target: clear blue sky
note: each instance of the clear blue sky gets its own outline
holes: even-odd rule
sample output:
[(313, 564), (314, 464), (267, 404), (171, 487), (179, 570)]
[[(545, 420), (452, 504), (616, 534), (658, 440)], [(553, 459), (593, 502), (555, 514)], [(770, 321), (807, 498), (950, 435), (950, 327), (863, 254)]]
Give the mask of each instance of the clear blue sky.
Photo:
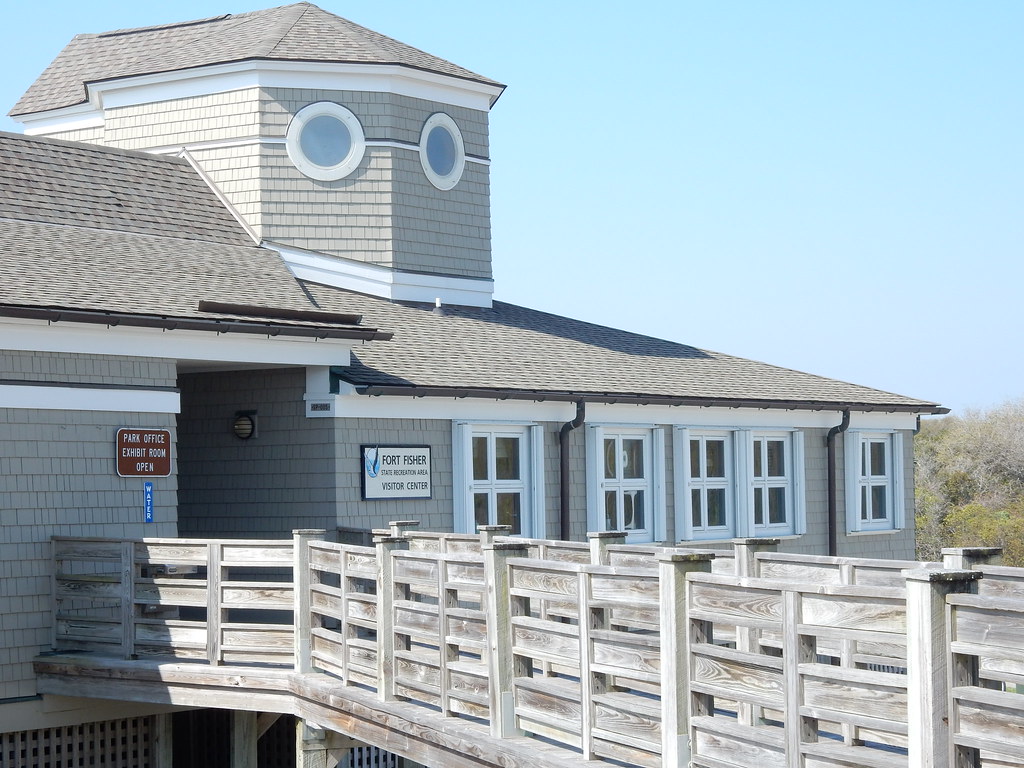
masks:
[[(955, 409), (989, 406), (1024, 395), (1021, 295), (1024, 289), (1024, 3), (1017, 0), (719, 0), (623, 3), (570, 1), (509, 3), (445, 0), (322, 0), (321, 7), (508, 84), (492, 115), (493, 246), (499, 299), (940, 402)], [(163, 3), (39, 1), (4, 5), (0, 35), (0, 101), (5, 111), (73, 35), (267, 8), (274, 2), (211, 0)], [(6, 117), (2, 129), (18, 130)]]

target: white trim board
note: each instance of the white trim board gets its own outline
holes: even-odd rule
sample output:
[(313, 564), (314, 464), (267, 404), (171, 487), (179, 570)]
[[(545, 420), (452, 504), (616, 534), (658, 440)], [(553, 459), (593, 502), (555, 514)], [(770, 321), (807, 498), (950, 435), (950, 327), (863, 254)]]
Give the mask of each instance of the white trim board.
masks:
[[(307, 398), (322, 402), (328, 398), (334, 398), (333, 411), (316, 415), (327, 417), (466, 419), (494, 423), (505, 421), (566, 422), (575, 418), (575, 404), (570, 402), (430, 397), (367, 396), (356, 394), (327, 395), (310, 393)], [(602, 404), (587, 403), (586, 423), (617, 427), (683, 426), (729, 430), (743, 428), (784, 430), (818, 428), (825, 429), (840, 424), (842, 412), (727, 408), (673, 407), (656, 405)], [(853, 413), (852, 421), (862, 428), (905, 430), (915, 428), (916, 420), (912, 413)]]
[(111, 327), (65, 322), (50, 324), (45, 321), (0, 321), (0, 347), (12, 350), (109, 355), (203, 361), (207, 362), (302, 366), (309, 365), (344, 366), (350, 362), (351, 340), (271, 337), (245, 333), (219, 333), (185, 330), (168, 330), (122, 326)]
[(245, 61), (199, 67), (192, 69), (121, 78), (87, 84), (89, 103), (13, 117), (25, 126), (25, 134), (40, 135), (71, 129), (71, 125), (86, 127), (83, 121), (93, 121), (106, 109), (227, 92), (257, 87), (369, 92), (384, 92), (483, 111), (487, 111), (502, 91), (502, 87), (396, 65), (318, 62), (262, 61)]
[(180, 412), (180, 395), (176, 392), (102, 388), (25, 385), (0, 385), (0, 408), (81, 411), (126, 412), (176, 414)]
[(278, 252), (293, 275), (298, 279), (394, 300), (419, 302), (433, 304), (439, 297), (443, 303), (461, 306), (491, 307), (495, 281), (489, 279), (477, 279), (404, 272), (376, 265), (293, 248), (265, 240), (261, 245)]

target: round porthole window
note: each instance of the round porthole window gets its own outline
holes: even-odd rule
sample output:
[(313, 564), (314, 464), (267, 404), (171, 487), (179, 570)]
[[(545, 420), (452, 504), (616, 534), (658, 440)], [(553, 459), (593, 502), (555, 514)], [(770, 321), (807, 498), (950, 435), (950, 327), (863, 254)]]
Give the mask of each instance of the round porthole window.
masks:
[(427, 177), (434, 186), (443, 190), (450, 190), (460, 181), (465, 165), (465, 152), (463, 139), (457, 124), (449, 115), (442, 113), (435, 113), (428, 118), (423, 127), (420, 140), (420, 158), (423, 169)]
[(361, 125), (355, 115), (343, 106), (330, 102), (318, 102), (304, 107), (293, 118), (287, 130), (286, 147), (288, 155), (294, 165), (306, 176), (319, 180), (336, 180), (349, 175), (359, 164), (365, 152), (365, 139)]

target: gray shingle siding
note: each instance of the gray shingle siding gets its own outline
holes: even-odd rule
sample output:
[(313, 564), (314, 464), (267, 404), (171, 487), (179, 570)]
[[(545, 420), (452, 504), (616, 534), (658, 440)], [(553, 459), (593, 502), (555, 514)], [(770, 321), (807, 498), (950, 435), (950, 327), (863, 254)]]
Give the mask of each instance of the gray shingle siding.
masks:
[[(122, 426), (176, 430), (173, 415), (0, 408), (0, 650), (0, 700), (36, 695), (30, 659), (51, 645), (50, 536), (169, 537), (176, 535), (177, 477), (155, 478), (155, 523), (143, 523), (143, 478), (119, 478), (115, 466), (115, 433)], [(166, 360), (125, 357), (36, 353), (4, 350), (0, 352), (0, 378), (33, 382), (161, 386), (174, 385), (174, 363)]]

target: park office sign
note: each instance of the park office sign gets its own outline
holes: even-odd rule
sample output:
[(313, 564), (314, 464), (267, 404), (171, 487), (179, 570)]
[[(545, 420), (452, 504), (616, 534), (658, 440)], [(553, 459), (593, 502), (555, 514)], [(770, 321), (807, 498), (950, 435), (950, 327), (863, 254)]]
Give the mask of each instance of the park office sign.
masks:
[(122, 477), (168, 477), (171, 473), (171, 435), (169, 430), (156, 429), (122, 428), (117, 431), (116, 442), (116, 456), (117, 474)]

